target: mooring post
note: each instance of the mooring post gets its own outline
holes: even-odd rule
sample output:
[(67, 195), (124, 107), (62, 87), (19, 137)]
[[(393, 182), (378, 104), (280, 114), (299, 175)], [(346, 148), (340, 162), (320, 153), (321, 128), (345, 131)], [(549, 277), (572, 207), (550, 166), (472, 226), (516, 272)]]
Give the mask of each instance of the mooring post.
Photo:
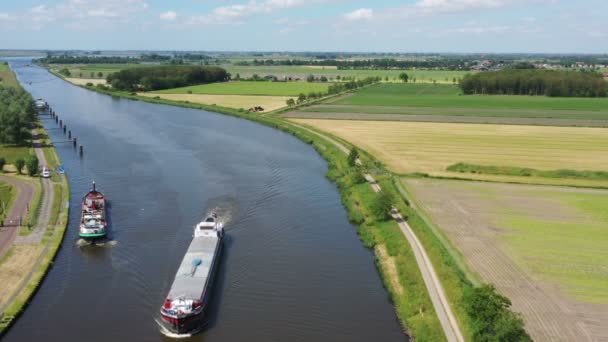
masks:
[(83, 154), (83, 146), (84, 145), (80, 144), (80, 155), (82, 158)]
[(58, 123), (58, 117), (56, 114), (55, 119), (56, 123)]
[(71, 139), (71, 130), (68, 130), (68, 139)]
[(77, 146), (77, 140), (74, 136), (73, 140), (73, 144), (74, 150)]
[(59, 124), (60, 128), (64, 125), (63, 124), (62, 120), (59, 120)]
[(63, 128), (63, 132), (65, 136), (66, 133), (67, 125), (64, 125)]

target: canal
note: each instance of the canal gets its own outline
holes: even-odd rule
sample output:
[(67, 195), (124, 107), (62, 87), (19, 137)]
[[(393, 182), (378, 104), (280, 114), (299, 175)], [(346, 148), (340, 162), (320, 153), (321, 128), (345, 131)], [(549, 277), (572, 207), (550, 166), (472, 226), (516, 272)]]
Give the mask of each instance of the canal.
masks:
[[(34, 96), (46, 99), (85, 150), (81, 159), (56, 124), (45, 116), (42, 120), (65, 166), (71, 189), (70, 221), (62, 247), (52, 268), (29, 306), (5, 337), (5, 341), (148, 341), (171, 340), (160, 334), (155, 319), (192, 235), (193, 226), (212, 208), (219, 208), (227, 224), (227, 238), (210, 309), (210, 321), (205, 331), (192, 337), (192, 341), (402, 341), (408, 338), (402, 333), (385, 289), (375, 268), (373, 254), (363, 247), (347, 217), (335, 185), (325, 178), (326, 162), (308, 145), (287, 134), (249, 121), (204, 111), (112, 98), (70, 84), (31, 64), (29, 59), (8, 60), (21, 83)], [(111, 202), (111, 241), (102, 246), (79, 246), (77, 233), (78, 209), (81, 196), (89, 190), (93, 179)]]

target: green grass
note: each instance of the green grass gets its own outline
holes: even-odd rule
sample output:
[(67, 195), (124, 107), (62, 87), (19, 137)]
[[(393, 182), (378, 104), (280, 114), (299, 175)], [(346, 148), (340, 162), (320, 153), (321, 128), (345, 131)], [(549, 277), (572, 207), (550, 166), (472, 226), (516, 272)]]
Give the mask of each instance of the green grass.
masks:
[(538, 170), (530, 168), (513, 167), (505, 166), (495, 166), (477, 165), (462, 163), (458, 163), (447, 167), (447, 171), (466, 173), (515, 176), (533, 177), (554, 178), (580, 179), (597, 180), (608, 180), (608, 171), (584, 171), (563, 169), (557, 170)]
[(7, 213), (9, 212), (17, 192), (14, 186), (11, 184), (0, 181), (0, 222), (5, 218)]
[(194, 94), (234, 95), (260, 95), (283, 96), (296, 96), (301, 93), (307, 94), (311, 92), (327, 92), (329, 84), (325, 83), (297, 82), (274, 82), (262, 81), (258, 82), (252, 81), (236, 81), (234, 82), (229, 82), (215, 83), (185, 87), (164, 90), (153, 92), (156, 93), (163, 93), (168, 94), (175, 93), (179, 94), (186, 93), (190, 91)]
[(494, 109), (518, 109), (541, 110), (564, 110), (597, 111), (608, 112), (608, 98), (559, 98), (539, 96), (467, 95), (458, 95), (459, 90), (456, 86), (440, 85), (408, 84), (388, 84), (384, 83), (364, 88), (353, 95), (339, 100), (333, 103), (341, 105), (378, 106), (397, 106), (420, 107), (447, 108)]
[(527, 191), (528, 197), (544, 197), (561, 203), (569, 208), (577, 211), (583, 219), (571, 221), (560, 219), (558, 214), (555, 218), (540, 218), (526, 216), (504, 210), (500, 213), (499, 221), (505, 227), (514, 231), (505, 237), (508, 248), (518, 262), (548, 281), (563, 285), (568, 294), (578, 300), (591, 303), (608, 303), (608, 249), (608, 215), (606, 211), (608, 204), (608, 197), (605, 192), (577, 192), (569, 193), (550, 191)]
[(6, 145), (0, 145), (0, 157), (5, 158), (7, 164), (14, 164), (15, 160), (22, 157), (25, 161), (33, 153), (33, 149), (29, 147), (22, 146)]
[(3, 63), (4, 62), (0, 62), (0, 85), (12, 87), (17, 87), (20, 85), (19, 84), (14, 73), (10, 69), (8, 65)]

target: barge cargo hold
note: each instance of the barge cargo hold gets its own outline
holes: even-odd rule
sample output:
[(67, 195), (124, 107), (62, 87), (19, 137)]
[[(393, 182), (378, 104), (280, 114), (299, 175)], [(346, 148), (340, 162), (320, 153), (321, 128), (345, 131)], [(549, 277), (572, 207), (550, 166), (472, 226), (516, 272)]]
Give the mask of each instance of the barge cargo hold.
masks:
[(193, 237), (192, 241), (180, 265), (170, 290), (160, 310), (161, 319), (159, 323), (163, 329), (170, 333), (179, 335), (197, 333), (203, 325), (208, 302), (210, 301), (213, 283), (219, 262), (219, 258), (222, 248), (223, 228), (216, 215), (211, 215), (195, 226)]

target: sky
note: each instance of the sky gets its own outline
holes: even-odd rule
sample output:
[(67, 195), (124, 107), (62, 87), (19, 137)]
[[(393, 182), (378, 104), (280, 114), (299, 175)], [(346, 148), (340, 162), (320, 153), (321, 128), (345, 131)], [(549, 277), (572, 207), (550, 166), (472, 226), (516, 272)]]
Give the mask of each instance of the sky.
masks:
[(0, 49), (151, 50), (242, 51), (321, 51), (386, 52), (557, 53), (608, 53), (608, 0), (382, 0), (370, 1), (346, 0), (104, 0), (0, 0)]

